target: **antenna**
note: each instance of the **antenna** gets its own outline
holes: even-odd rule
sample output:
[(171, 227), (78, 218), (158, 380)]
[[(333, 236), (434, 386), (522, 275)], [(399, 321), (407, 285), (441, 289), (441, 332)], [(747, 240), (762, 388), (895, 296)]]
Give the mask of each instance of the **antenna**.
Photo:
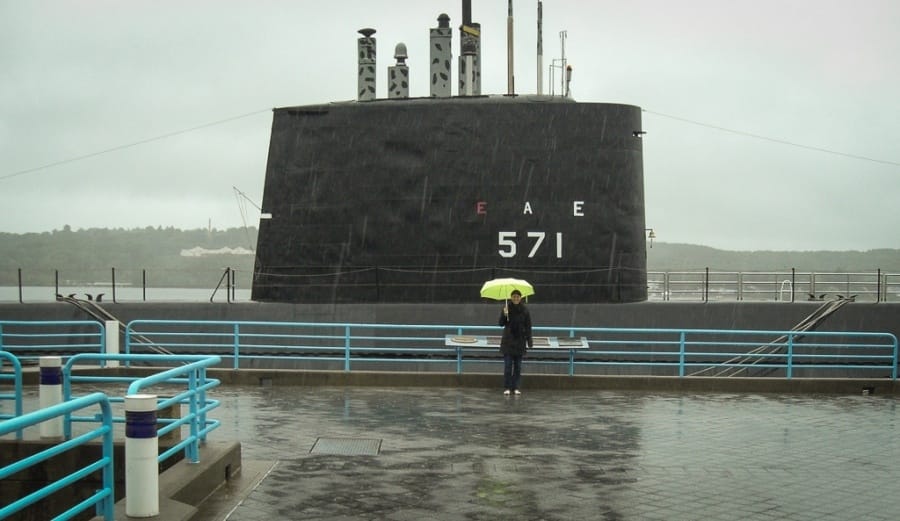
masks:
[(537, 5), (537, 91), (537, 95), (542, 95), (542, 87), (543, 79), (542, 75), (543, 67), (543, 55), (542, 32), (542, 1), (538, 0)]
[(567, 31), (564, 30), (559, 32), (561, 47), (561, 58), (555, 59), (552, 62), (550, 66), (550, 81), (551, 89), (550, 96), (555, 95), (554, 85), (555, 81), (555, 69), (560, 69), (560, 96), (566, 96), (566, 76), (567, 66), (565, 54), (565, 42), (567, 38)]
[(514, 62), (513, 25), (513, 0), (508, 0), (507, 34), (508, 40), (507, 44), (508, 50), (508, 90), (507, 94), (511, 96), (515, 94), (514, 79)]
[(565, 93), (565, 72), (567, 68), (565, 49), (565, 45), (567, 37), (567, 31), (564, 30), (559, 33), (560, 34), (561, 56), (561, 67), (560, 65), (561, 73), (561, 93)]

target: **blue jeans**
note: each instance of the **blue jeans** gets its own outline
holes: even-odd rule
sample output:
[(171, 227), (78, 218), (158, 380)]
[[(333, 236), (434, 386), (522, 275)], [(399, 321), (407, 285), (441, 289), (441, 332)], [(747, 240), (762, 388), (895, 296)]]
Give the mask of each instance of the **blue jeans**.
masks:
[(521, 378), (521, 373), (522, 355), (508, 355), (504, 355), (504, 389), (513, 390), (519, 389)]

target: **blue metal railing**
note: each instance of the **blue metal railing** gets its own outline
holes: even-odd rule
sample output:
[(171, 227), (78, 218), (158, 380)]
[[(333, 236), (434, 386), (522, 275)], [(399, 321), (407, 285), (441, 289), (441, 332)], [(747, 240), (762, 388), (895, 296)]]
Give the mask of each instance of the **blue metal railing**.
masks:
[[(865, 332), (823, 332), (680, 329), (557, 327), (535, 327), (535, 335), (554, 335), (586, 338), (589, 350), (531, 349), (525, 363), (529, 365), (563, 366), (569, 374), (624, 374), (687, 376), (738, 376), (826, 377), (830, 374), (845, 378), (848, 372), (897, 379), (898, 341), (891, 333)], [(155, 345), (177, 353), (215, 353), (230, 359), (233, 370), (264, 361), (277, 365), (287, 362), (304, 362), (308, 368), (353, 370), (358, 367), (370, 368), (379, 363), (452, 368), (461, 375), (465, 367), (500, 363), (496, 348), (469, 348), (446, 346), (445, 335), (499, 335), (500, 329), (494, 326), (279, 322), (134, 320), (126, 326), (125, 353)]]
[[(219, 380), (207, 378), (206, 369), (221, 363), (220, 356), (198, 355), (115, 355), (78, 354), (69, 358), (62, 368), (63, 380), (63, 400), (71, 399), (73, 383), (129, 384), (126, 395), (133, 395), (159, 384), (184, 386), (184, 391), (169, 397), (159, 397), (157, 405), (157, 411), (188, 403), (188, 414), (176, 419), (159, 418), (157, 422), (166, 425), (157, 431), (159, 437), (187, 425), (189, 432), (188, 436), (159, 455), (158, 461), (162, 462), (184, 448), (186, 458), (195, 463), (199, 461), (199, 443), (206, 440), (207, 434), (219, 427), (220, 421), (207, 418), (207, 413), (220, 405), (219, 401), (208, 398), (206, 392), (220, 384)], [(74, 364), (92, 361), (103, 363), (114, 360), (129, 363), (184, 364), (143, 378), (124, 376), (111, 376), (72, 374)], [(94, 422), (94, 417), (67, 417), (64, 426), (64, 434), (67, 439), (72, 436), (72, 422)], [(124, 403), (124, 397), (110, 398), (111, 403)], [(125, 423), (125, 417), (117, 416), (112, 419), (116, 423)]]
[(96, 321), (0, 321), (0, 351), (7, 351), (17, 355), (20, 361), (37, 360), (41, 356), (57, 354), (63, 352), (88, 352), (103, 353), (105, 348), (105, 325)]
[[(13, 393), (6, 392), (0, 393), (0, 420), (5, 420), (21, 416), (23, 411), (22, 366), (18, 359), (11, 353), (0, 351), (0, 370), (3, 369), (4, 361), (8, 361), (12, 365), (13, 373), (4, 372), (0, 372), (0, 382), (7, 382), (11, 381), (13, 386)], [(3, 404), (11, 402), (13, 407), (13, 413), (3, 413)], [(16, 430), (16, 439), (23, 439), (23, 429)]]
[(0, 469), (0, 482), (17, 473), (40, 464), (60, 454), (98, 439), (102, 441), (102, 453), (98, 459), (62, 478), (48, 484), (0, 509), (1, 520), (57, 492), (66, 488), (98, 471), (102, 472), (102, 488), (86, 499), (52, 519), (57, 520), (64, 520), (73, 518), (93, 506), (106, 521), (114, 521), (113, 441), (111, 408), (107, 396), (100, 392), (92, 394), (20, 416), (0, 423), (0, 436), (32, 426), (98, 404), (101, 410), (95, 421), (100, 420), (100, 426), (86, 433), (58, 444)]
[[(598, 348), (579, 353), (583, 358), (575, 365), (588, 366), (594, 365), (613, 366), (633, 365), (629, 358), (642, 358), (647, 366), (677, 368), (677, 376), (731, 376), (752, 370), (763, 372), (782, 371), (785, 378), (793, 378), (797, 370), (802, 369), (807, 373), (816, 372), (815, 376), (823, 377), (828, 370), (882, 372), (874, 376), (889, 376), (893, 381), (897, 379), (898, 339), (891, 333), (855, 332), (748, 330), (607, 328), (599, 331), (603, 337), (589, 341), (590, 346)], [(599, 332), (592, 328), (568, 328), (567, 333), (572, 336)]]
[(349, 372), (353, 363), (373, 362), (412, 363), (425, 361), (438, 362), (437, 356), (456, 355), (456, 349), (444, 346), (444, 333), (453, 333), (462, 327), (472, 330), (495, 331), (497, 327), (460, 326), (290, 322), (133, 320), (126, 325), (124, 353), (130, 353), (153, 346), (165, 348), (176, 352), (207, 353), (230, 357), (233, 369), (240, 369), (242, 361), (259, 360), (281, 361), (290, 360), (313, 360), (340, 364)]

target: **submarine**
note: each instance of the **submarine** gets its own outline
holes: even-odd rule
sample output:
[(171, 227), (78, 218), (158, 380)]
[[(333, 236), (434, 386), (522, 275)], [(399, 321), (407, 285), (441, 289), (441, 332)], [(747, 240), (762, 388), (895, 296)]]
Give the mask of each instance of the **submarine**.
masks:
[(275, 109), (266, 172), (258, 239), (251, 300), (262, 302), (321, 303), (470, 303), (485, 280), (501, 277), (524, 278), (540, 289), (540, 302), (641, 302), (647, 299), (641, 108), (622, 104), (575, 102), (565, 89), (559, 96), (515, 93), (511, 66), (505, 95), (481, 94), (480, 24), (471, 21), (471, 2), (464, 2), (460, 39), (459, 81), (456, 96), (452, 92), (452, 32), (449, 15), (441, 14), (430, 32), (430, 96), (410, 99), (406, 46), (398, 43), (388, 73), (388, 97), (377, 98), (375, 29), (362, 28), (358, 40), (358, 97), (355, 101)]

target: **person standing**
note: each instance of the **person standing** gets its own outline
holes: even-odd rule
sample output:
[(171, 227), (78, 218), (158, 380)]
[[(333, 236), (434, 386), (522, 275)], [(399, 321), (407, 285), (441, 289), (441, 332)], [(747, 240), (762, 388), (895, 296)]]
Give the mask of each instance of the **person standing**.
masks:
[(499, 325), (504, 327), (500, 345), (500, 350), (504, 358), (504, 395), (516, 394), (520, 396), (521, 367), (522, 361), (527, 349), (533, 347), (531, 315), (523, 301), (520, 290), (513, 290), (510, 295), (510, 300), (505, 304), (499, 319)]

